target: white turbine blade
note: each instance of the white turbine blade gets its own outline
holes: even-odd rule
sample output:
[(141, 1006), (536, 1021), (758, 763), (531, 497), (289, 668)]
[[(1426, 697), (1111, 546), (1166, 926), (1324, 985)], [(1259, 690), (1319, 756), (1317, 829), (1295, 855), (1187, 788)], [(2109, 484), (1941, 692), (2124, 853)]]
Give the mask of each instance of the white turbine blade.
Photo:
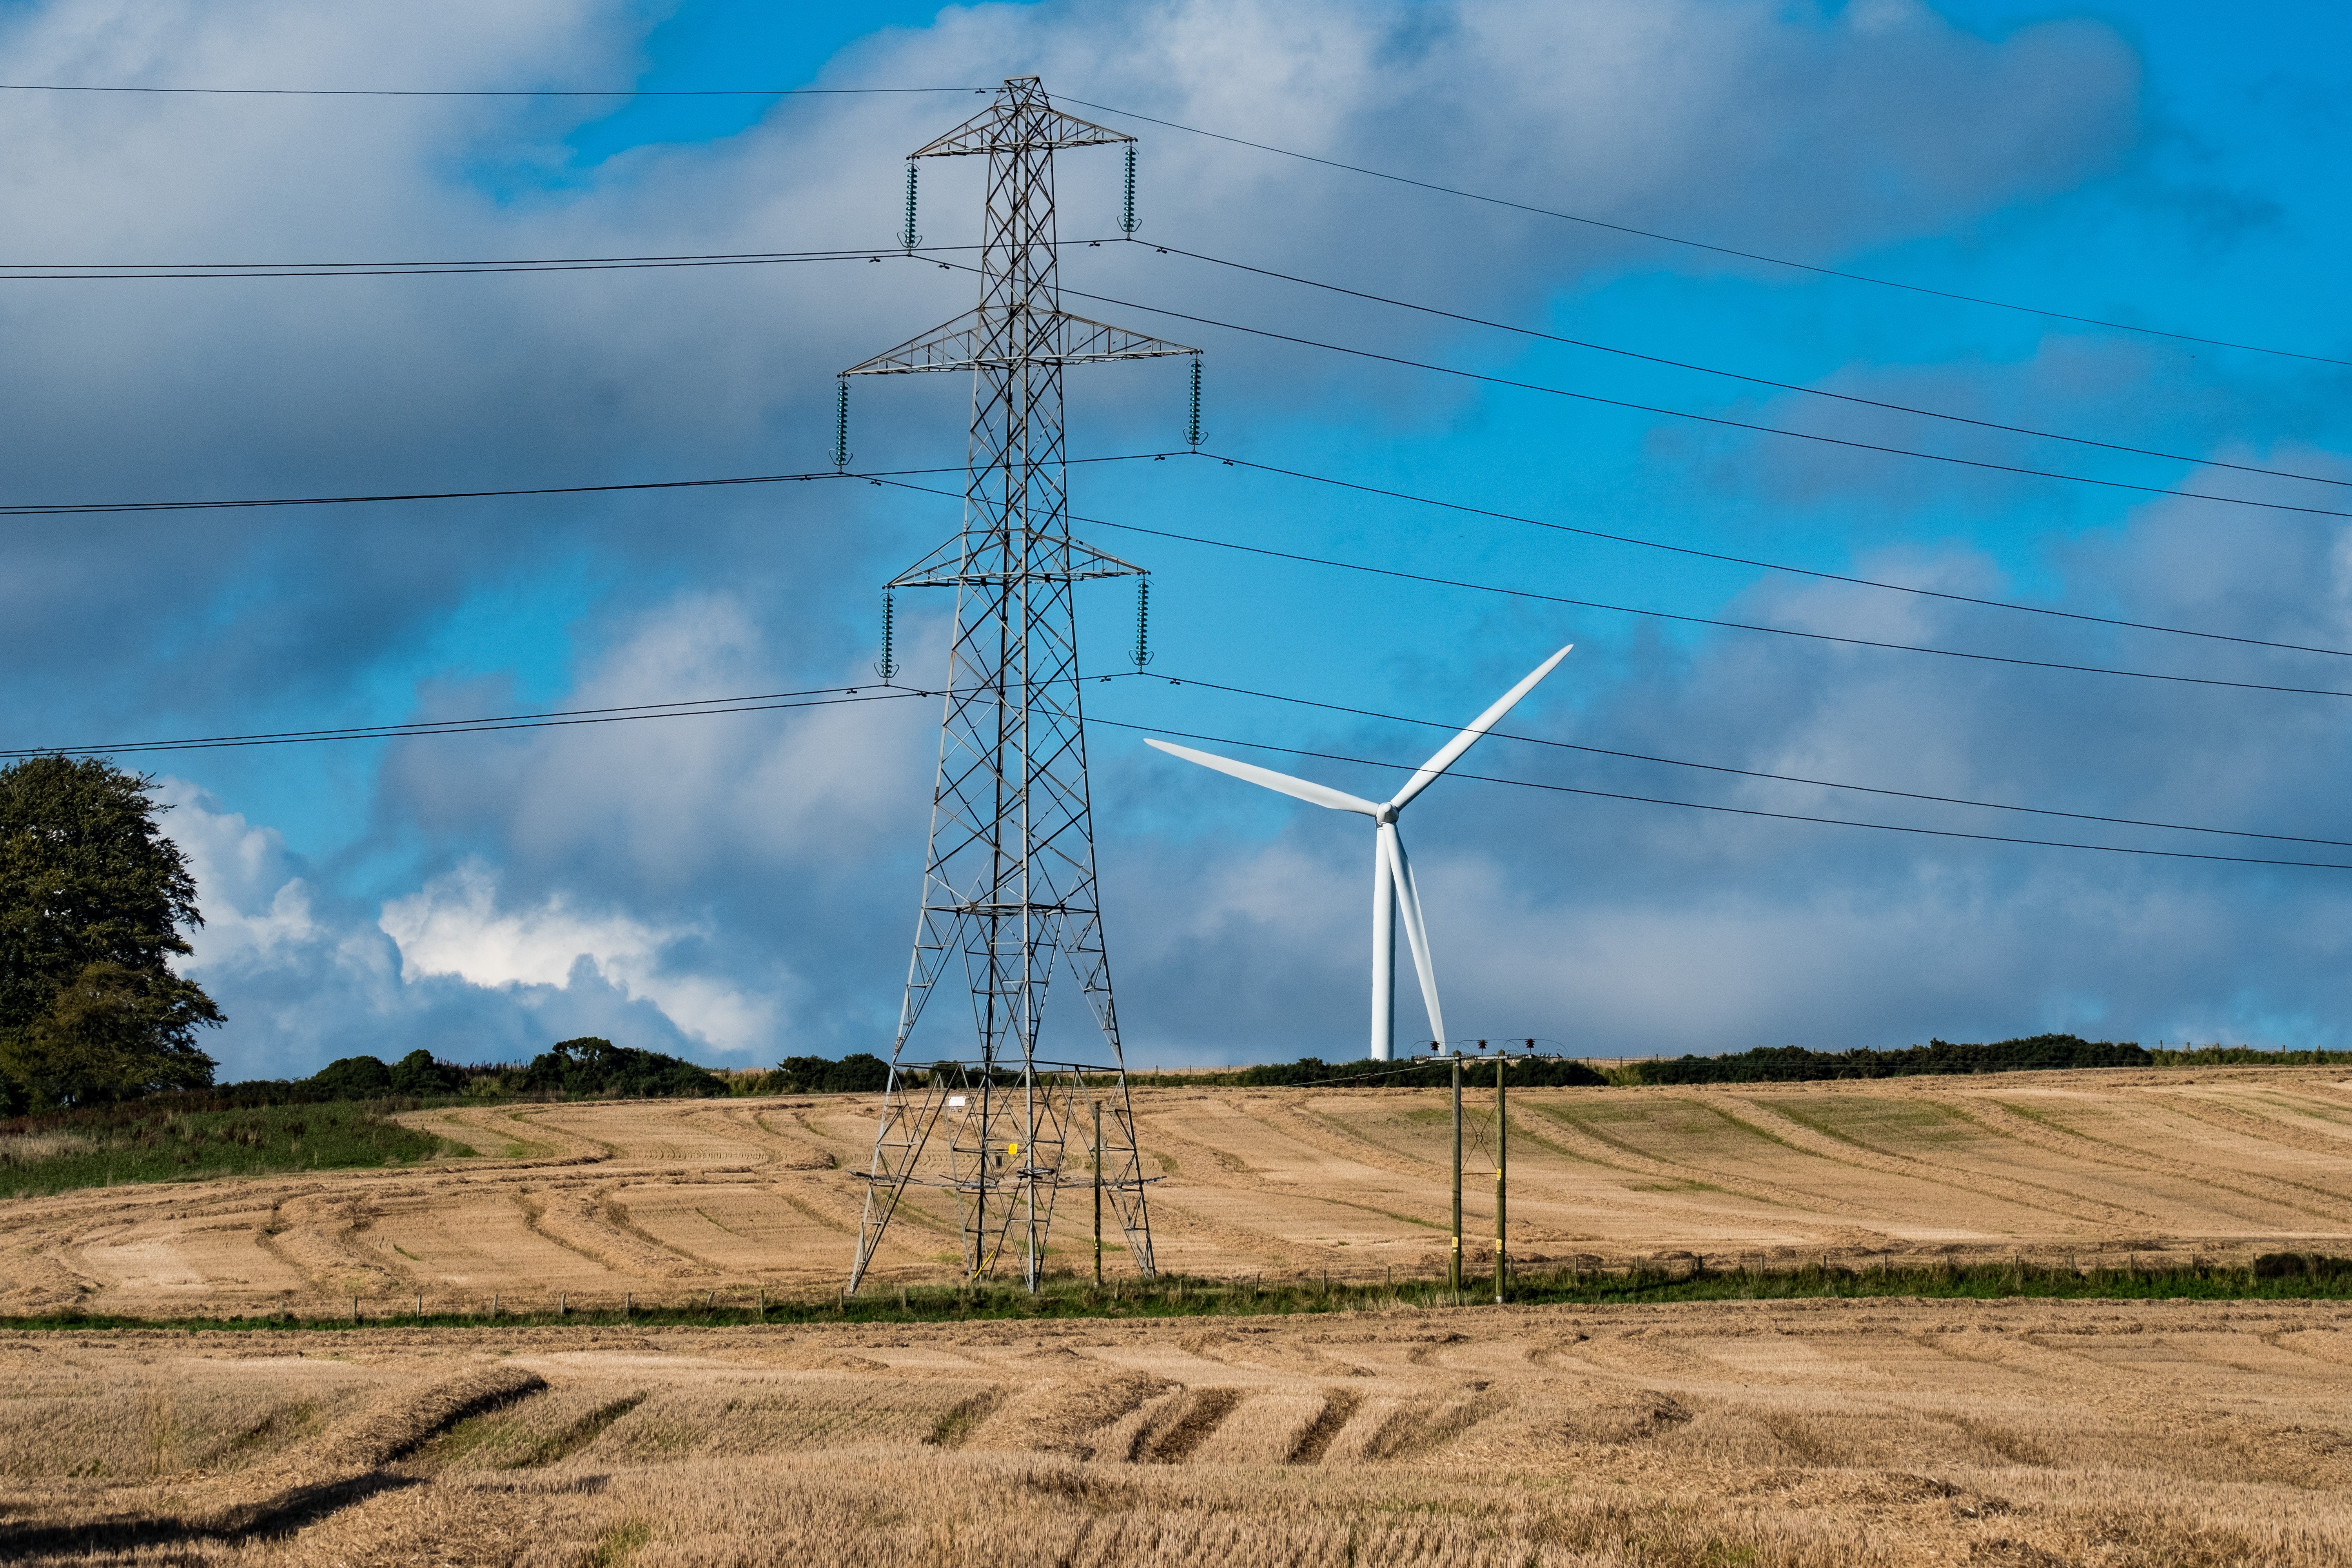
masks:
[(1424, 763), (1391, 802), (1391, 806), (1401, 809), (1412, 801), (1496, 723), (1568, 655), (1574, 645), (1562, 647), (1520, 681)]
[(1147, 739), (1148, 745), (1199, 764), (1324, 807), (1377, 816), (1381, 808), (1372, 803), (1329, 787), (1280, 773), (1270, 770), (1153, 739)]
[(1393, 822), (1382, 822), (1379, 829), (1381, 846), (1390, 858), (1404, 926), (1434, 1039), (1443, 1050), (1446, 1038), (1424, 921), (1416, 885), (1399, 834)]

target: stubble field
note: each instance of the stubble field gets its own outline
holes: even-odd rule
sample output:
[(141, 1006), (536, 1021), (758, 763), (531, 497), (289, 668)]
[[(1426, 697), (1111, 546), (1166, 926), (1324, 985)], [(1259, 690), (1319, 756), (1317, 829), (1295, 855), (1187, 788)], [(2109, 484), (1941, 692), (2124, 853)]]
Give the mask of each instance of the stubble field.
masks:
[[(1717, 1264), (2021, 1256), (2060, 1267), (2243, 1258), (2268, 1250), (2352, 1252), (2352, 1089), (2338, 1068), (2080, 1072), (1748, 1088), (1530, 1090), (1510, 1100), (1511, 1249), (1520, 1263), (1605, 1265), (1683, 1250)], [(348, 1308), (471, 1312), (489, 1304), (523, 1311), (718, 1299), (723, 1303), (835, 1290), (845, 1276), (875, 1119), (872, 1096), (756, 1100), (601, 1102), (422, 1111), (404, 1120), (478, 1152), (433, 1165), (104, 1188), (0, 1203), (0, 1312), (193, 1317)], [(1448, 1113), (1442, 1091), (1149, 1089), (1136, 1095), (1160, 1267), (1207, 1278), (1404, 1279), (1442, 1269), (1448, 1213)], [(951, 1279), (959, 1244), (951, 1210), (919, 1188), (890, 1230), (873, 1276), (877, 1286)], [(1466, 1199), (1472, 1247), (1491, 1235), (1492, 1189), (1475, 1135)], [(1091, 1265), (1077, 1211), (1057, 1231), (1054, 1268)]]
[(595, 1565), (936, 1564), (942, 1568), (1274, 1568), (1296, 1564), (1849, 1565), (1943, 1563), (2321, 1565), (2352, 1562), (2352, 1310), (2333, 1303), (1816, 1302), (1570, 1310), (1486, 1307), (1288, 1319), (638, 1331), (612, 1327), (194, 1333), (154, 1331), (0, 1335), (0, 1559), (40, 1563)]
[[(1753, 1301), (1636, 1307), (1423, 1307), (1300, 1317), (652, 1328), (622, 1324), (194, 1331), (162, 1327), (0, 1332), (0, 1561), (64, 1563), (820, 1564), (1453, 1564), (2352, 1563), (2352, 1305), (2327, 1301)], [(2062, 1267), (2352, 1249), (2352, 1088), (2333, 1072), (2225, 1068), (1744, 1089), (1528, 1091), (1512, 1100), (1512, 1249), (1523, 1262), (1605, 1264), (1688, 1251), (1717, 1264), (2017, 1256)], [(347, 1313), (525, 1311), (837, 1292), (859, 1204), (870, 1099), (462, 1108), (409, 1119), (478, 1152), (439, 1165), (95, 1190), (0, 1204), (0, 1309), (162, 1317)], [(1137, 1096), (1162, 1267), (1210, 1278), (1426, 1275), (1443, 1261), (1448, 1123), (1439, 1093), (1152, 1089)], [(877, 1288), (952, 1277), (953, 1220), (927, 1195), (892, 1231)], [(1470, 1231), (1483, 1235), (1491, 1188), (1473, 1175)], [(1055, 1263), (1086, 1258), (1072, 1225)]]

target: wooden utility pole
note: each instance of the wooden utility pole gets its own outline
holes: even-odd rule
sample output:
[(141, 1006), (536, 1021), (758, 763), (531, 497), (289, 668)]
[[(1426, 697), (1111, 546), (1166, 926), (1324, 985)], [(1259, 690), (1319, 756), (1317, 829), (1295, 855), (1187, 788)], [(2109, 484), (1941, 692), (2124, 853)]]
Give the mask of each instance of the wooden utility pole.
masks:
[(1458, 1303), (1462, 1288), (1463, 1238), (1463, 1214), (1462, 1193), (1463, 1154), (1462, 1069), (1459, 1054), (1448, 1053), (1451, 1057), (1452, 1117), (1452, 1233), (1449, 1266), (1449, 1288)]
[(1502, 1304), (1506, 1291), (1506, 1267), (1507, 1141), (1505, 1058), (1499, 1055), (1496, 1061), (1495, 1110), (1496, 1121), (1495, 1169), (1495, 1297), (1496, 1304)]

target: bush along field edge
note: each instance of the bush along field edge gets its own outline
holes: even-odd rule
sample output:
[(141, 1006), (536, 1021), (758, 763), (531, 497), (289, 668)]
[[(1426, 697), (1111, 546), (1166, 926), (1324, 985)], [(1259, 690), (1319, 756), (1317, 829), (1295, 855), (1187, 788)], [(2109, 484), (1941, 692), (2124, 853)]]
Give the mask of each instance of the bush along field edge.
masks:
[(1217, 1279), (1175, 1275), (1095, 1281), (1076, 1276), (1048, 1276), (1034, 1292), (1011, 1281), (870, 1287), (855, 1297), (826, 1290), (783, 1294), (740, 1288), (597, 1299), (565, 1293), (527, 1298), (521, 1293), (352, 1297), (347, 1307), (303, 1313), (288, 1307), (237, 1315), (153, 1319), (67, 1310), (38, 1316), (0, 1317), (0, 1331), (463, 1329), (634, 1326), (638, 1328), (1278, 1316), (1357, 1311), (1445, 1310), (1493, 1306), (1582, 1308), (1699, 1302), (1840, 1300), (2101, 1301), (2352, 1301), (2352, 1258), (2274, 1252), (2243, 1263), (2110, 1257), (2089, 1265), (2030, 1259), (1761, 1263), (1710, 1268), (1687, 1253), (1612, 1267), (1552, 1267), (1511, 1272), (1499, 1302), (1490, 1278), (1467, 1279), (1457, 1293), (1441, 1278), (1343, 1280), (1298, 1278)]

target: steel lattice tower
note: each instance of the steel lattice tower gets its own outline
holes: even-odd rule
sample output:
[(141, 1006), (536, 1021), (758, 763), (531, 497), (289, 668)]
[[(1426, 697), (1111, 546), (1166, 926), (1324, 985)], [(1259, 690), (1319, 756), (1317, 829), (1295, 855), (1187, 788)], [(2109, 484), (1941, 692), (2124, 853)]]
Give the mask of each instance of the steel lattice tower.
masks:
[[(908, 1185), (939, 1184), (957, 1194), (967, 1278), (990, 1275), (1018, 1228), (1025, 1281), (1035, 1289), (1059, 1190), (1101, 1177), (1137, 1267), (1154, 1272), (1145, 1194), (1100, 920), (1080, 698), (1073, 587), (1081, 579), (1140, 574), (1142, 569), (1075, 540), (1068, 530), (1062, 372), (1067, 364), (1197, 353), (1195, 350), (1064, 313), (1059, 307), (1053, 156), (1058, 149), (1131, 142), (1133, 138), (1054, 110), (1036, 77), (1008, 79), (989, 109), (910, 155), (987, 159), (982, 293), (975, 310), (844, 373), (845, 376), (969, 370), (974, 382), (962, 531), (887, 585), (954, 587), (956, 612), (922, 904), (848, 1290), (856, 1290)], [(908, 1043), (927, 1002), (959, 957), (970, 986), (979, 1045), (976, 1058), (917, 1062)], [(1072, 969), (1101, 1033), (1102, 1049), (1050, 1061), (1039, 1057), (1041, 1012), (1057, 958)], [(1079, 1112), (1099, 1101), (1109, 1113), (1100, 1149), (1089, 1151)], [(922, 1159), (943, 1117), (946, 1173)]]

